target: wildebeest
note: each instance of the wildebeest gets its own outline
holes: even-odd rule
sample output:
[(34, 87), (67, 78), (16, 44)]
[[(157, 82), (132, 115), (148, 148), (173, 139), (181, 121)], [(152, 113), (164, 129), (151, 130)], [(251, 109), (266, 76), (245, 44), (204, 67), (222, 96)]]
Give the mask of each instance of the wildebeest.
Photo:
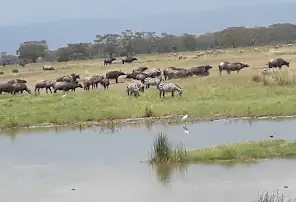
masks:
[(31, 94), (31, 90), (29, 89), (28, 88), (26, 84), (24, 83), (16, 83), (12, 84), (13, 86), (13, 93), (15, 94), (19, 92), (20, 92), (22, 95), (23, 91), (29, 92), (27, 93)]
[(161, 94), (164, 98), (165, 97), (165, 93), (167, 92), (171, 92), (172, 97), (174, 96), (174, 92), (177, 91), (178, 91), (180, 96), (182, 95), (183, 91), (183, 89), (178, 85), (174, 83), (160, 83), (158, 86), (159, 94), (161, 99)]
[(104, 88), (105, 90), (108, 89), (108, 88), (110, 84), (110, 83), (109, 79), (105, 78), (103, 78), (100, 82), (100, 83)]
[(70, 82), (74, 82), (78, 79), (80, 79), (80, 75), (73, 73), (69, 75), (62, 76), (56, 79), (57, 82), (63, 82), (61, 81)]
[(189, 71), (194, 75), (205, 76), (209, 75), (209, 72), (208, 72), (211, 68), (212, 70), (212, 66), (208, 65), (202, 65), (204, 66), (199, 66), (190, 68)]
[(49, 65), (43, 65), (43, 69), (44, 71), (51, 70), (55, 70), (53, 66)]
[(140, 72), (134, 72), (130, 74), (127, 74), (126, 79), (131, 78), (136, 80), (140, 80), (143, 84), (144, 83), (144, 79), (148, 77), (150, 75)]
[(123, 57), (122, 60), (122, 64), (128, 63), (132, 63), (134, 61), (139, 60), (137, 58), (133, 57)]
[(46, 92), (47, 94), (49, 89), (50, 93), (52, 93), (51, 87), (52, 88), (54, 83), (53, 81), (45, 80), (39, 80), (41, 81), (37, 81), (35, 85), (35, 91), (34, 89), (35, 93), (38, 89), (38, 93), (41, 91), (39, 90), (45, 88), (46, 90)]
[(158, 68), (150, 68), (152, 69), (148, 69), (142, 72), (146, 74), (150, 77), (156, 77), (161, 76), (161, 70)]
[(291, 62), (285, 61), (285, 60), (281, 58), (276, 58), (278, 59), (272, 59), (268, 62), (267, 66), (268, 64), (269, 68), (274, 68), (279, 67), (280, 70), (282, 67), (282, 66), (286, 66), (289, 67), (289, 63)]
[(14, 91), (14, 87), (13, 84), (9, 83), (3, 83), (1, 84), (0, 85), (0, 94), (2, 94), (2, 92), (11, 93), (12, 95)]
[(237, 71), (238, 74), (240, 70), (245, 67), (249, 67), (250, 66), (246, 63), (234, 62), (236, 63), (225, 62), (221, 62), (219, 65), (219, 69), (220, 75), (222, 75), (222, 71), (224, 70), (229, 74), (231, 74), (231, 71)]
[(172, 67), (168, 68), (164, 70), (163, 71), (164, 78), (165, 80), (170, 79), (185, 78), (191, 76), (192, 76), (192, 74), (189, 70), (182, 68), (177, 68)]
[(27, 81), (22, 79), (12, 79), (14, 80), (10, 80), (6, 83), (14, 84), (15, 83), (27, 83)]
[(67, 82), (64, 81), (60, 82), (55, 82), (53, 85), (54, 93), (55, 93), (59, 90), (68, 91), (70, 90), (75, 91), (77, 87), (78, 88), (83, 88), (83, 86), (76, 81), (77, 82)]
[(136, 96), (140, 96), (140, 89), (137, 83), (135, 82), (130, 82), (132, 83), (128, 83), (127, 86), (126, 90), (128, 94), (129, 95), (130, 95), (134, 94), (135, 98)]
[(135, 72), (142, 72), (148, 69), (148, 67), (139, 67), (137, 68), (136, 68), (132, 71)]
[(99, 83), (100, 83), (103, 78), (104, 80), (104, 77), (102, 76), (96, 75), (89, 78), (86, 78), (84, 81), (84, 90), (89, 90), (90, 86), (92, 86), (92, 89), (97, 88)]
[(115, 62), (116, 58), (106, 58), (108, 59), (104, 59), (104, 65), (109, 65), (107, 64), (111, 65), (114, 60)]
[(148, 77), (144, 79), (144, 83), (146, 87), (146, 89), (151, 87), (149, 86), (157, 86), (158, 89), (158, 86), (161, 82), (162, 81), (162, 77), (160, 75), (159, 77), (151, 78), (153, 77)]
[(119, 76), (126, 75), (124, 72), (115, 70), (116, 71), (110, 71), (106, 73), (106, 78), (109, 79), (115, 79), (117, 84), (118, 82), (118, 80)]

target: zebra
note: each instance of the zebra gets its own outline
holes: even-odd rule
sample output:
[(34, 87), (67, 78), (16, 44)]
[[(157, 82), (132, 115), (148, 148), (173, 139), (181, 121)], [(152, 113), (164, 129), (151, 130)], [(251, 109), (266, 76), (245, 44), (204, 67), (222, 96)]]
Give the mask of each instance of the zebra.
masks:
[(132, 83), (128, 83), (126, 91), (127, 91), (128, 95), (132, 95), (130, 94), (134, 93), (134, 96), (140, 96), (140, 91), (139, 84), (136, 82), (130, 82)]
[(183, 89), (178, 85), (174, 83), (160, 83), (158, 86), (159, 93), (160, 97), (160, 99), (162, 94), (164, 98), (165, 96), (165, 92), (170, 92), (172, 93), (172, 97), (174, 96), (174, 92), (177, 91), (178, 91), (180, 96), (182, 95), (183, 91)]
[(144, 79), (144, 83), (146, 87), (146, 89), (150, 87), (150, 85), (153, 86), (157, 86), (158, 89), (158, 86), (161, 82), (162, 81), (162, 77), (156, 77), (154, 78), (148, 77)]
[(132, 83), (136, 83), (137, 84), (140, 91), (143, 92), (144, 92), (145, 85), (139, 80), (132, 80)]

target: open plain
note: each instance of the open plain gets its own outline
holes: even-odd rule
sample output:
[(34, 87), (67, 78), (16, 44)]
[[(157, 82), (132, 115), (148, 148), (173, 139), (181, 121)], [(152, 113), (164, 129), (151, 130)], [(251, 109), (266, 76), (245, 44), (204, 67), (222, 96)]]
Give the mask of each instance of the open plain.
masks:
[[(0, 96), (1, 113), (0, 128), (36, 125), (46, 123), (61, 124), (110, 119), (120, 119), (152, 116), (157, 117), (173, 115), (189, 114), (189, 117), (214, 118), (250, 116), (269, 116), (296, 115), (296, 91), (294, 82), (288, 82), (284, 85), (268, 84), (253, 81), (252, 77), (258, 75), (269, 59), (281, 57), (291, 62), (289, 68), (283, 67), (281, 71), (285, 72), (289, 75), (293, 75), (296, 70), (296, 48), (286, 46), (275, 49), (266, 46), (240, 49), (225, 49), (216, 54), (208, 52), (202, 57), (196, 57), (196, 52), (178, 53), (177, 57), (172, 54), (159, 54), (141, 55), (135, 56), (139, 59), (131, 64), (121, 64), (120, 57), (111, 65), (104, 66), (103, 60), (70, 61), (65, 63), (49, 63), (56, 69), (52, 71), (42, 71), (43, 63), (29, 64), (24, 67), (16, 65), (10, 65), (0, 69), (4, 74), (0, 76), (0, 84), (12, 79), (24, 79), (28, 81), (28, 86), (32, 91), (32, 96), (26, 93), (14, 95), (4, 94)], [(155, 67), (162, 69), (170, 67), (188, 68), (208, 64), (212, 66), (209, 76), (169, 80), (181, 86), (184, 90), (183, 95), (179, 96), (177, 92), (174, 98), (168, 92), (165, 98), (159, 98), (159, 93), (156, 87), (151, 87), (138, 97), (128, 96), (126, 92), (126, 82), (125, 76), (121, 76), (117, 85), (113, 79), (108, 90), (104, 90), (102, 86), (95, 90), (86, 91), (79, 89), (75, 93), (69, 92), (63, 97), (64, 93), (58, 91), (57, 95), (45, 93), (45, 90), (41, 90), (39, 95), (34, 93), (34, 84), (40, 79), (55, 80), (57, 77), (73, 73), (80, 74), (80, 83), (85, 78), (97, 74), (105, 76), (106, 72), (113, 70), (120, 70), (126, 73), (131, 73), (133, 69), (140, 66)], [(246, 62), (251, 66), (243, 69), (239, 73), (233, 72), (229, 75), (224, 71), (220, 77), (218, 67), (219, 63), (224, 61), (235, 62)], [(178, 59), (178, 55), (188, 56), (184, 59)], [(11, 73), (16, 67), (20, 73)]]

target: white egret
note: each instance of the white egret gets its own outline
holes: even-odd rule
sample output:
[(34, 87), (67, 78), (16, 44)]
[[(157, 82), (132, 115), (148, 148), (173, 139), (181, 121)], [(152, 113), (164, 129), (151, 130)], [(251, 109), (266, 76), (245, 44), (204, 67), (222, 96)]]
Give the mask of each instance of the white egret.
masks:
[(182, 117), (182, 121), (186, 120), (188, 118), (188, 114), (186, 114)]

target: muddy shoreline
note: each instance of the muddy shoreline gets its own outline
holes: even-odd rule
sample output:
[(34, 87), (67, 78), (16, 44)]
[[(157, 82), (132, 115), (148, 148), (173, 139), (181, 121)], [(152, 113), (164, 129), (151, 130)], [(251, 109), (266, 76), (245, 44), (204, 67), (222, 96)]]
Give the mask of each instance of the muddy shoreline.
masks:
[[(47, 123), (28, 126), (26, 126), (4, 127), (0, 128), (0, 132), (2, 131), (14, 129), (19, 129), (42, 128), (46, 128), (50, 127), (63, 126), (78, 125), (82, 126), (86, 125), (91, 126), (106, 126), (116, 124), (120, 125), (133, 124), (148, 123), (146, 122), (153, 123), (172, 123), (170, 124), (177, 123), (181, 123), (181, 117), (183, 116), (164, 116), (162, 117), (154, 117), (138, 118), (116, 119), (112, 120), (92, 121), (79, 122), (59, 124)], [(296, 115), (287, 115), (285, 116), (266, 116), (250, 117), (246, 116), (240, 117), (202, 117), (204, 118), (198, 117), (189, 117), (187, 121), (188, 122), (201, 122), (208, 121), (227, 120), (231, 121), (232, 120), (254, 120), (252, 121), (261, 120), (270, 120), (291, 119), (295, 119)]]

